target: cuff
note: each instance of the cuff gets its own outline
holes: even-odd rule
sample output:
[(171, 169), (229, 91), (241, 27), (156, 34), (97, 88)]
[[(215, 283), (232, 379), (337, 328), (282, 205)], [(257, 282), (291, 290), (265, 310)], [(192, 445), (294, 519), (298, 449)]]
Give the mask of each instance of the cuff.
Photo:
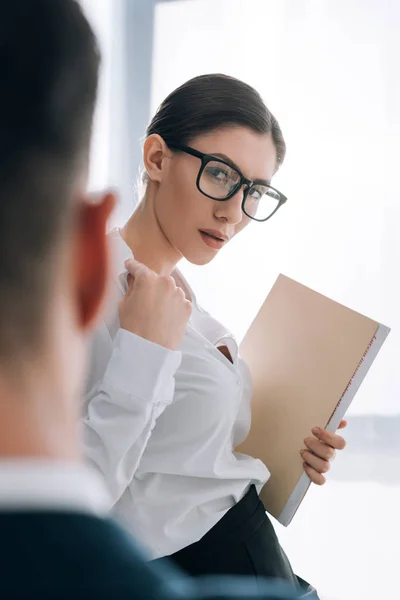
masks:
[(182, 356), (180, 351), (173, 351), (154, 343), (123, 329), (119, 329), (114, 340), (114, 350), (107, 367), (103, 381), (136, 397), (145, 400), (155, 401), (160, 394), (164, 397), (165, 390), (170, 389), (171, 381), (180, 365)]

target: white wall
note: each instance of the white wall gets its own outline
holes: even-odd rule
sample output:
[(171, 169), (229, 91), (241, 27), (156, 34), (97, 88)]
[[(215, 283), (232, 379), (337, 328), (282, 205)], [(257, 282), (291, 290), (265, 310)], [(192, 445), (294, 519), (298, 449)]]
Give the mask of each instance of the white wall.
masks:
[[(367, 382), (351, 410), (358, 412), (400, 413), (400, 379), (397, 365), (400, 349), (400, 245), (397, 229), (400, 222), (400, 189), (395, 179), (400, 123), (400, 101), (397, 59), (400, 53), (400, 43), (396, 38), (400, 20), (400, 7), (393, 2), (354, 0), (331, 2), (311, 0), (246, 0), (189, 0), (159, 4), (157, 11), (153, 81), (153, 111), (168, 92), (188, 78), (201, 73), (222, 71), (243, 79), (257, 88), (280, 122), (288, 145), (287, 160), (274, 182), (290, 199), (273, 219), (265, 224), (254, 224), (206, 268), (184, 267), (203, 302), (241, 337), (278, 273), (283, 272), (392, 327), (393, 331)], [(222, 272), (225, 285), (220, 285)]]

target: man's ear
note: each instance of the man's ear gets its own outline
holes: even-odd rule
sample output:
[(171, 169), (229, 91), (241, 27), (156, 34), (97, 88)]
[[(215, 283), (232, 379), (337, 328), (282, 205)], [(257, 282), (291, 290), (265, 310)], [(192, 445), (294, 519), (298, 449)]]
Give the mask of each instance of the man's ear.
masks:
[(157, 134), (152, 134), (145, 140), (143, 152), (143, 158), (145, 169), (151, 181), (161, 182), (166, 162), (164, 160), (172, 155), (162, 137)]
[(94, 200), (89, 197), (84, 199), (77, 208), (74, 237), (76, 249), (73, 268), (76, 275), (77, 310), (80, 327), (85, 330), (91, 327), (100, 315), (108, 288), (110, 269), (109, 243), (106, 236), (107, 230), (107, 223), (116, 203), (115, 195), (111, 193), (105, 193)]

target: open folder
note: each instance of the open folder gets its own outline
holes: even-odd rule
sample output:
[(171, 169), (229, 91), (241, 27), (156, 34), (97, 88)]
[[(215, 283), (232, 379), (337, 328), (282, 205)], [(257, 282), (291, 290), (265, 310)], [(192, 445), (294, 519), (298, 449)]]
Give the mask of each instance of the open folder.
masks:
[(280, 275), (246, 334), (240, 348), (240, 353), (249, 366), (253, 378), (252, 423), (248, 438), (235, 450), (263, 460), (272, 475), (259, 494), (266, 510), (285, 526), (289, 525), (311, 482), (304, 471), (300, 451), (304, 446), (304, 438), (310, 437), (312, 427), (317, 425), (335, 431), (388, 334), (390, 329), (300, 284), (284, 275)]

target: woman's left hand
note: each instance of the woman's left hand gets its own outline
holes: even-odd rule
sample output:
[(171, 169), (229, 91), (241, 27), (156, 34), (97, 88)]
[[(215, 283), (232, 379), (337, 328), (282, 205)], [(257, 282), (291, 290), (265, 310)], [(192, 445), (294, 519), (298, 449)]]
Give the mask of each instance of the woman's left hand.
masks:
[[(306, 438), (304, 441), (306, 449), (300, 451), (304, 464), (304, 469), (312, 482), (318, 485), (322, 485), (327, 481), (323, 474), (328, 472), (330, 466), (330, 462), (335, 458), (336, 450), (341, 450), (345, 448), (346, 443), (343, 437), (337, 434), (329, 432), (321, 428), (316, 427), (312, 429), (313, 437)], [(338, 429), (342, 429), (347, 426), (347, 422), (343, 419), (339, 425)]]

